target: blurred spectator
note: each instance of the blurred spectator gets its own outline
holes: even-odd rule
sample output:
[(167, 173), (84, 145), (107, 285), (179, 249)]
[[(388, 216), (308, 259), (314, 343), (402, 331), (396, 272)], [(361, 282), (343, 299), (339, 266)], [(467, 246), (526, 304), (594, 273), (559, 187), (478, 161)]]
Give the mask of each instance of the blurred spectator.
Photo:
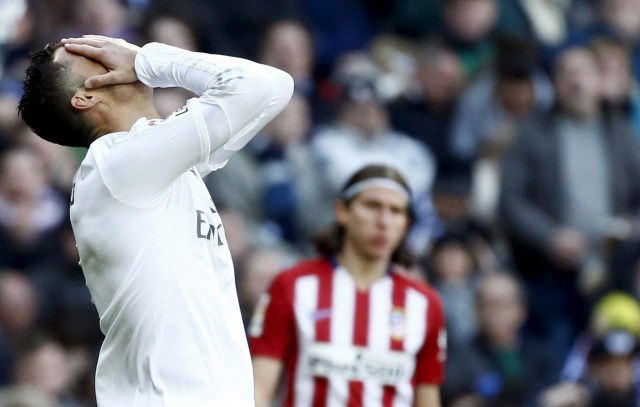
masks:
[(306, 98), (309, 105), (311, 117), (305, 114), (305, 118), (309, 117), (314, 123), (322, 122), (331, 117), (335, 108), (335, 84), (329, 79), (315, 77), (316, 62), (315, 47), (309, 27), (302, 20), (290, 19), (277, 19), (270, 23), (266, 28), (260, 40), (257, 56), (259, 62), (279, 68), (292, 75), (295, 85), (295, 91)]
[[(444, 15), (448, 0), (395, 0), (393, 9), (388, 14), (385, 27), (393, 33), (413, 39), (421, 39), (429, 36), (440, 29), (446, 19)], [(500, 33), (506, 33), (531, 36), (535, 36), (531, 22), (524, 7), (530, 5), (537, 11), (541, 9), (553, 8), (553, 4), (548, 6), (546, 1), (526, 1), (496, 0), (496, 6), (499, 11), (492, 31)], [(542, 12), (541, 20), (549, 16)], [(478, 25), (480, 21), (487, 20), (482, 19), (473, 24)], [(556, 21), (546, 21), (552, 24)]]
[(313, 41), (316, 65), (315, 70), (316, 75), (321, 78), (329, 76), (335, 70), (335, 65), (340, 57), (345, 54), (366, 49), (376, 34), (375, 24), (370, 13), (375, 4), (382, 4), (382, 1), (374, 2), (361, 2), (330, 0), (303, 0), (298, 2), (302, 20), (309, 29)]
[(332, 217), (331, 203), (335, 201), (341, 186), (358, 169), (368, 164), (381, 164), (390, 166), (399, 170), (407, 180), (412, 190), (416, 220), (409, 237), (409, 244), (418, 256), (427, 248), (433, 233), (434, 212), (431, 206), (430, 194), (436, 168), (436, 163), (432, 153), (426, 146), (408, 135), (393, 128), (390, 122), (388, 110), (373, 78), (361, 75), (340, 75), (341, 70), (348, 73), (349, 65), (340, 67), (336, 75), (344, 80), (341, 84), (343, 93), (339, 110), (333, 121), (317, 127), (311, 139), (311, 147), (318, 176), (316, 182), (320, 187), (319, 206), (316, 216), (321, 222), (321, 228), (329, 225)]
[(16, 140), (15, 144), (24, 146), (36, 154), (42, 162), (48, 180), (52, 188), (59, 192), (66, 201), (70, 195), (73, 182), (73, 178), (80, 162), (86, 151), (80, 148), (75, 149), (67, 148), (63, 146), (45, 141), (36, 135), (27, 126), (23, 126), (15, 132), (16, 136)]
[(445, 0), (443, 7), (443, 23), (439, 34), (445, 41), (460, 57), (467, 77), (473, 79), (489, 65), (495, 56), (494, 30), (499, 15), (498, 0)]
[(14, 132), (24, 126), (18, 115), (16, 113), (16, 107), (22, 92), (18, 81), (14, 81), (10, 72), (6, 72), (5, 78), (0, 77), (1, 78), (0, 85), (0, 145), (14, 141)]
[(435, 240), (429, 255), (427, 267), (428, 279), (441, 296), (444, 306), (447, 329), (448, 348), (454, 352), (457, 347), (468, 344), (475, 337), (477, 329), (474, 298), (475, 290), (475, 285), (478, 275), (473, 255), (464, 236), (460, 234), (450, 233)]
[(314, 65), (314, 49), (310, 33), (304, 24), (295, 20), (279, 20), (270, 24), (262, 37), (258, 58), (260, 62), (283, 70), (293, 76), (296, 91), (307, 96), (311, 95), (314, 90), (314, 79), (313, 75)]
[(277, 248), (268, 248), (266, 247), (253, 250), (242, 258), (241, 273), (238, 279), (238, 295), (246, 328), (247, 328), (260, 298), (270, 285), (273, 278), (283, 270), (293, 266), (293, 263), (298, 259), (289, 253)]
[(13, 42), (18, 29), (18, 25), (20, 20), (23, 16), (27, 8), (27, 4), (26, 0), (4, 0), (0, 3), (3, 12), (0, 16), (0, 78), (2, 75), (2, 69), (4, 61), (4, 54), (6, 45)]
[(527, 307), (523, 288), (512, 275), (505, 273), (491, 273), (480, 277), (477, 283), (475, 300), (477, 313), (478, 334), (474, 341), (467, 346), (461, 346), (451, 352), (447, 365), (447, 376), (443, 389), (443, 397), (452, 405), (457, 401), (470, 398), (482, 401), (488, 405), (530, 406), (535, 405), (535, 401), (540, 391), (556, 381), (556, 367), (542, 344), (529, 336), (523, 335), (522, 328), (526, 319)]
[(418, 40), (431, 34), (442, 24), (442, 7), (445, 0), (395, 0), (393, 8), (387, 19), (387, 26), (390, 31), (398, 35), (409, 38), (413, 40)]
[(30, 280), (25, 277), (24, 274), (16, 270), (4, 269), (0, 275), (0, 327), (2, 331), (12, 341), (11, 346), (15, 345), (31, 332), (35, 327), (40, 306), (38, 297), (34, 287)]
[(530, 298), (530, 330), (551, 339), (553, 349), (565, 351), (577, 333), (585, 328), (589, 299), (601, 285), (606, 274), (604, 266), (606, 255), (605, 242), (613, 233), (619, 238), (618, 224), (628, 225), (630, 217), (636, 216), (640, 197), (640, 150), (628, 121), (613, 112), (603, 113), (600, 86), (600, 75), (595, 57), (589, 49), (582, 47), (569, 47), (559, 54), (553, 74), (558, 106), (552, 111), (533, 116), (524, 122), (516, 139), (505, 156), (501, 189), (502, 213), (505, 229), (509, 235), (516, 268), (525, 279)]
[(86, 285), (83, 273), (79, 264), (80, 260), (70, 222), (67, 218), (56, 232), (55, 255), (48, 261), (32, 267), (27, 271), (37, 293), (39, 302), (39, 323), (48, 330), (56, 333), (61, 340), (86, 343), (93, 350), (97, 349), (103, 338), (99, 325), (98, 315)]
[(612, 38), (602, 37), (596, 37), (589, 43), (596, 57), (601, 74), (601, 85), (605, 109), (617, 110), (631, 121), (636, 135), (640, 139), (640, 104), (638, 82), (633, 76), (631, 65), (632, 61), (629, 47), (622, 42)]
[(522, 37), (501, 37), (498, 43), (497, 53), (494, 65), (468, 88), (461, 97), (460, 105), (457, 110), (451, 137), (451, 145), (456, 157), (471, 161), (488, 156), (499, 156), (509, 142), (517, 122), (525, 118), (528, 113), (534, 109), (546, 110), (553, 102), (553, 90), (551, 82), (540, 66), (537, 48), (529, 39)]
[(575, 43), (588, 43), (591, 39), (599, 37), (608, 37), (616, 40), (625, 45), (630, 50), (633, 76), (636, 80), (640, 80), (640, 16), (637, 12), (640, 6), (640, 1), (636, 0), (599, 0), (592, 3), (592, 7), (594, 11), (592, 21), (584, 27), (580, 26), (576, 27), (570, 34), (568, 41)]
[(204, 0), (185, 0), (178, 2), (170, 0), (150, 0), (149, 4), (144, 7), (143, 21), (153, 21), (157, 15), (174, 15), (187, 22), (197, 35), (200, 51), (222, 54), (255, 59), (264, 31), (274, 21), (287, 18), (299, 18), (301, 15), (299, 2), (295, 0), (240, 0), (211, 2)]
[(276, 228), (280, 237), (289, 244), (303, 249), (305, 241), (309, 241), (311, 233), (305, 233), (305, 225), (314, 222), (313, 215), (307, 212), (309, 201), (314, 198), (311, 168), (309, 164), (311, 157), (307, 142), (312, 125), (310, 107), (302, 95), (296, 94), (282, 113), (265, 128), (265, 141), (257, 156), (260, 163), (262, 194), (261, 198), (265, 220)]
[[(225, 231), (229, 247), (229, 249), (234, 258), (239, 259), (245, 258), (256, 243), (257, 236), (251, 224), (247, 219), (240, 211), (233, 207), (219, 205), (218, 210), (223, 221), (230, 226)], [(234, 263), (234, 268), (237, 266)]]
[(0, 388), (0, 407), (57, 407), (55, 400), (42, 392), (30, 386), (8, 386), (6, 387)]
[(21, 270), (8, 269), (2, 268), (0, 272), (0, 386), (6, 385), (11, 382), (11, 367), (14, 362), (16, 347), (36, 328), (39, 306), (39, 300), (33, 286)]
[(434, 234), (436, 238), (452, 235), (464, 236), (468, 248), (472, 254), (475, 266), (480, 272), (490, 272), (501, 268), (507, 261), (503, 246), (502, 238), (499, 233), (486, 227), (475, 219), (471, 210), (471, 181), (469, 175), (459, 170), (451, 171), (446, 162), (440, 162), (436, 179), (432, 191), (432, 198), (437, 220), (434, 227)]
[(635, 379), (635, 359), (639, 352), (637, 339), (632, 333), (621, 330), (607, 333), (594, 344), (589, 354), (588, 360), (591, 396), (591, 407), (636, 407), (639, 394)]
[(418, 86), (416, 78), (416, 71), (417, 63), (416, 58), (420, 43), (392, 34), (382, 33), (374, 38), (367, 50), (372, 62), (376, 65), (376, 69), (379, 71), (377, 81), (378, 85), (385, 97), (386, 100), (390, 103), (400, 98), (419, 96)]
[(492, 228), (497, 227), (496, 222), (501, 157), (513, 138), (518, 124), (533, 111), (549, 109), (553, 101), (553, 88), (551, 82), (541, 67), (536, 46), (532, 41), (526, 38), (502, 36), (497, 43), (497, 56), (492, 68), (480, 75), (462, 95), (453, 120), (450, 138), (451, 155), (464, 167), (468, 167), (472, 170), (471, 198), (471, 210), (474, 217)]
[(243, 214), (250, 223), (264, 229), (272, 235), (274, 239), (301, 249), (309, 244), (310, 235), (315, 231), (316, 218), (306, 205), (313, 205), (316, 183), (313, 179), (310, 154), (307, 143), (311, 125), (310, 110), (308, 103), (304, 96), (295, 93), (285, 110), (264, 128), (248, 145), (231, 159), (226, 167), (208, 176), (206, 182), (211, 193), (221, 205), (233, 208)]
[(200, 51), (201, 40), (193, 22), (186, 16), (176, 10), (170, 12), (163, 9), (157, 11), (151, 7), (140, 27), (143, 42), (159, 42), (185, 49), (192, 51)]
[(16, 147), (3, 151), (0, 155), (0, 266), (25, 268), (45, 259), (52, 254), (51, 249), (55, 238), (49, 234), (61, 223), (64, 216), (68, 216), (67, 205), (59, 193), (49, 182), (42, 160), (30, 149), (26, 147)]
[(68, 2), (56, 0), (40, 0), (38, 1), (25, 1), (26, 9), (14, 27), (14, 34), (12, 40), (5, 44), (6, 55), (5, 64), (7, 68), (4, 73), (5, 77), (9, 74), (21, 83), (27, 62), (23, 60), (29, 58), (29, 52), (52, 38), (61, 37), (61, 33), (68, 27), (73, 24), (72, 19), (73, 2)]
[(419, 44), (415, 52), (415, 64), (413, 80), (414, 87), (408, 90), (405, 95), (390, 104), (389, 109), (392, 124), (399, 130), (404, 132), (425, 144), (433, 153), (438, 162), (443, 161), (451, 162), (449, 151), (449, 134), (453, 113), (459, 97), (465, 83), (465, 76), (460, 59), (451, 49), (441, 42), (434, 40), (428, 40)]
[(438, 234), (445, 234), (449, 231), (453, 231), (465, 228), (471, 219), (471, 183), (470, 176), (467, 171), (462, 171), (457, 169), (452, 171), (450, 165), (446, 162), (439, 162), (438, 171), (432, 191), (432, 195), (435, 209), (438, 216), (439, 224)]
[(70, 379), (73, 374), (68, 363), (64, 348), (56, 341), (44, 335), (35, 334), (25, 339), (17, 351), (14, 372), (15, 384), (21, 386), (31, 386), (37, 390), (51, 397), (57, 401), (56, 407), (80, 407), (80, 405), (70, 392)]
[[(630, 295), (619, 291), (612, 291), (602, 296), (594, 306), (590, 315), (588, 327), (576, 339), (562, 369), (560, 379), (564, 382), (571, 382), (576, 383), (583, 382), (588, 375), (588, 360), (590, 352), (596, 341), (604, 337), (606, 333), (615, 330), (622, 330), (630, 332), (637, 337), (640, 337), (640, 304), (637, 299)], [(640, 384), (640, 374), (638, 380)]]
[(139, 42), (138, 32), (132, 24), (133, 22), (129, 20), (128, 8), (127, 3), (119, 0), (74, 0), (71, 10), (74, 25), (66, 27), (62, 34), (62, 37), (76, 37), (87, 34), (93, 34), (121, 38), (133, 43)]

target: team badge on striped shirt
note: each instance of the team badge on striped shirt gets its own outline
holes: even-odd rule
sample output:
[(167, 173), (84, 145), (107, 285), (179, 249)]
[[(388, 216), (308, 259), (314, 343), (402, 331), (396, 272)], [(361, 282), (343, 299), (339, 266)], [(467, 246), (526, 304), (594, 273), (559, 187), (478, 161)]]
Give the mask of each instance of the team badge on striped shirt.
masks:
[(405, 312), (404, 308), (397, 307), (393, 307), (390, 314), (390, 335), (393, 340), (397, 341), (401, 341), (404, 339), (406, 330), (405, 317)]

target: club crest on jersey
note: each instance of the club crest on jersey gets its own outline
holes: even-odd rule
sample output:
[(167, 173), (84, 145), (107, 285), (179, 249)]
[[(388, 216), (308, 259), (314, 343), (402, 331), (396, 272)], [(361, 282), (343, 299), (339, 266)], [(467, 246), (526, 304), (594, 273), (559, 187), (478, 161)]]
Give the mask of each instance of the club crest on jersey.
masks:
[(393, 307), (390, 314), (390, 335), (392, 340), (399, 341), (403, 340), (405, 336), (406, 327), (406, 323), (405, 312), (404, 308), (398, 307)]

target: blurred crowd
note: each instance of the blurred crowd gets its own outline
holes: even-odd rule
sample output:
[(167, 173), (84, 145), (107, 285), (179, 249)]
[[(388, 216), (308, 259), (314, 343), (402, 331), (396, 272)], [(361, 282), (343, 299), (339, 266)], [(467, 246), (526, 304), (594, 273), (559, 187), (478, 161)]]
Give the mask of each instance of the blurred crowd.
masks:
[[(45, 143), (24, 126), (16, 112), (29, 52), (52, 40), (92, 33), (124, 38), (139, 45), (155, 40), (191, 50), (240, 56), (281, 68), (294, 76), (296, 93), (287, 108), (223, 168), (204, 180), (220, 210), (236, 269), (237, 288), (247, 324), (260, 295), (278, 272), (300, 259), (313, 256), (313, 237), (330, 224), (337, 192), (350, 175), (365, 164), (377, 162), (397, 167), (411, 184), (415, 220), (408, 238), (420, 266), (406, 272), (431, 283), (443, 297), (448, 327), (447, 379), (442, 389), (444, 406), (640, 406), (640, 302), (640, 0), (219, 0), (0, 0), (0, 407), (94, 407), (93, 372), (102, 337), (97, 316), (83, 278), (68, 215), (72, 178), (86, 151)], [(170, 87), (155, 92), (158, 111), (166, 117), (193, 95)]]

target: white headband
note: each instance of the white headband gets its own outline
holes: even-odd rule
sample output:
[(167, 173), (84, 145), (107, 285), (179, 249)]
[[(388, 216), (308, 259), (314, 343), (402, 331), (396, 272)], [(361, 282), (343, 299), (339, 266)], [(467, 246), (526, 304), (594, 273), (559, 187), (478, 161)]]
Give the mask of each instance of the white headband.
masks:
[(354, 197), (364, 189), (372, 187), (381, 187), (395, 191), (403, 195), (408, 200), (410, 200), (410, 194), (406, 187), (393, 179), (380, 177), (378, 178), (369, 178), (355, 183), (346, 189), (341, 196), (343, 200), (348, 201)]

